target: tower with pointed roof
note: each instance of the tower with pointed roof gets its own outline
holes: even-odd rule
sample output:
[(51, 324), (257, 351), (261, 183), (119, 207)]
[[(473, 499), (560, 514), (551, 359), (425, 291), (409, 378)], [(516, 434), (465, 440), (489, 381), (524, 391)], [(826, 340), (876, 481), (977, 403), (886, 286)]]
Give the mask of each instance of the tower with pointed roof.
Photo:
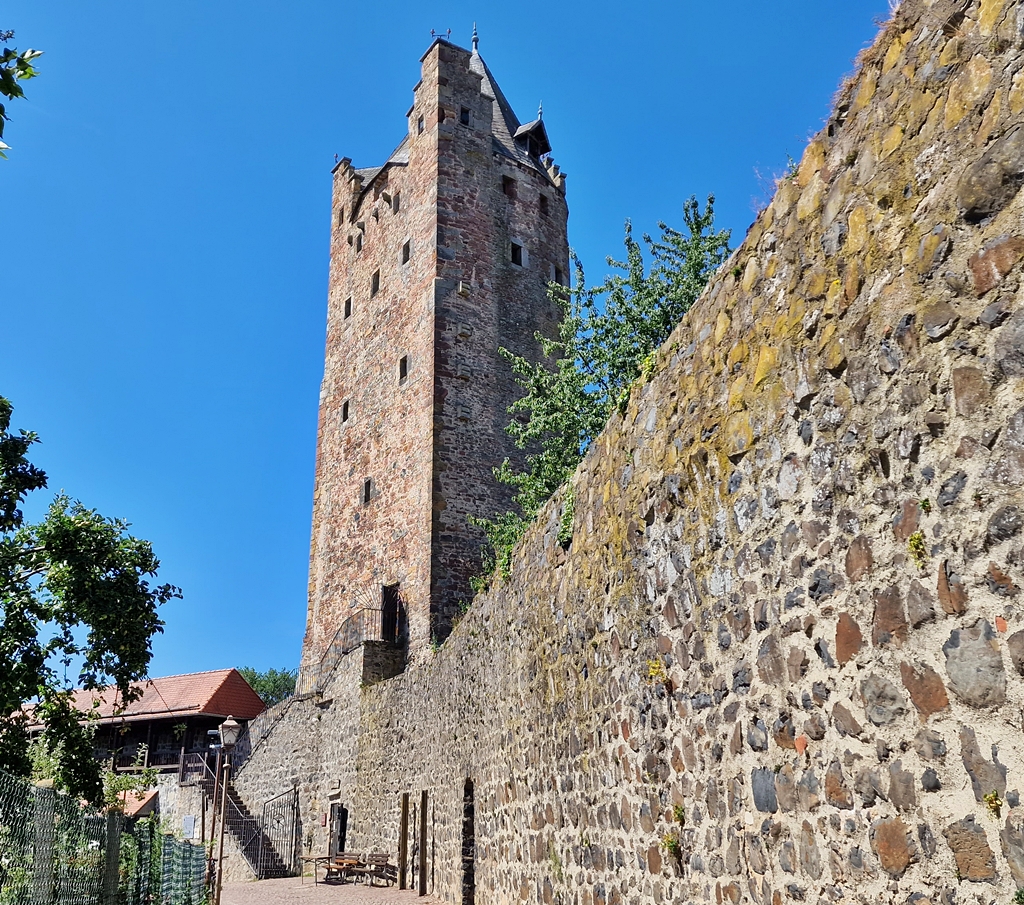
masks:
[(482, 533), (469, 524), (469, 516), (490, 516), (509, 507), (511, 489), (496, 482), (492, 470), (506, 458), (520, 455), (505, 432), (508, 407), (519, 392), (500, 347), (540, 360), (536, 333), (555, 334), (559, 312), (546, 293), (549, 282), (568, 279), (566, 177), (552, 161), (543, 117), (521, 124), (479, 53), (475, 27), (471, 51), (437, 38), (421, 59), (422, 71), (401, 143), (382, 166), (356, 169), (346, 157), (334, 169), (326, 357), (320, 404), (304, 669), (312, 671), (344, 632), (360, 633), (362, 615), (383, 607), (386, 635), (400, 634), (413, 657), (433, 640), (446, 638), (459, 607), (471, 599), (470, 576), (479, 572)]

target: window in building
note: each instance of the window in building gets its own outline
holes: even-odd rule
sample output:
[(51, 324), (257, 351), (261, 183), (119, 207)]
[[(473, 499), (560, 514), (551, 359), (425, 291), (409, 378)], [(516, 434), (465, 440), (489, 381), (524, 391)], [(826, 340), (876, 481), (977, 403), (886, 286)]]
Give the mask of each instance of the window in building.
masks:
[(408, 263), (410, 259), (411, 253), (411, 241), (407, 241), (402, 245), (401, 256), (401, 263)]
[(511, 263), (517, 266), (523, 267), (523, 246), (517, 243), (513, 242), (511, 244)]
[(554, 271), (554, 282), (560, 285), (565, 285), (564, 274), (560, 267), (555, 266)]
[(341, 411), (341, 419), (342, 423), (348, 422), (349, 418), (349, 401), (345, 400), (342, 404)]
[(344, 222), (345, 214), (345, 210), (344, 206), (339, 208), (337, 220), (338, 225), (341, 226)]
[(352, 314), (352, 298), (350, 297), (344, 301), (343, 315), (344, 319), (348, 319)]
[(361, 500), (364, 505), (368, 504), (371, 500), (374, 492), (374, 488), (372, 478), (364, 479), (361, 496)]
[(468, 107), (462, 106), (460, 109), (460, 124), (468, 126), (470, 123), (470, 111)]
[(400, 192), (395, 192), (395, 193), (392, 199), (392, 208), (394, 213), (398, 213), (400, 209)]
[(409, 357), (407, 356), (402, 356), (399, 362), (399, 382), (402, 383), (408, 379), (409, 369)]
[(516, 186), (515, 181), (512, 177), (506, 176), (502, 176), (502, 191), (508, 198), (513, 199), (516, 197)]
[(419, 115), (417, 123), (417, 132), (421, 134), (424, 130), (424, 117)]
[(372, 273), (370, 295), (372, 297), (378, 293), (380, 286), (380, 271), (378, 270)]
[(438, 110), (438, 123), (441, 124), (445, 122), (446, 116), (444, 108), (440, 107)]
[(541, 215), (547, 217), (549, 212), (549, 205), (548, 198), (543, 194), (539, 196), (539, 208)]
[(356, 236), (356, 249), (357, 253), (361, 252), (363, 243), (362, 235), (361, 233)]

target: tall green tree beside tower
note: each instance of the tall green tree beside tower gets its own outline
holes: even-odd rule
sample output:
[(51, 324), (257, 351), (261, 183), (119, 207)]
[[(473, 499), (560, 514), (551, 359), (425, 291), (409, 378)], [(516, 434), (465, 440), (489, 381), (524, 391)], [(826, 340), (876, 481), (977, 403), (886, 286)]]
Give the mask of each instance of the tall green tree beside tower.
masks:
[(563, 314), (557, 340), (538, 336), (548, 360), (538, 365), (502, 348), (524, 393), (509, 409), (512, 418), (507, 428), (519, 448), (528, 450), (524, 470), (518, 470), (507, 460), (495, 471), (498, 479), (517, 488), (514, 499), (518, 508), (491, 519), (473, 520), (487, 535), (484, 563), (486, 572), (507, 575), (512, 550), (542, 505), (568, 479), (616, 407), (624, 405), (634, 382), (643, 375), (659, 348), (728, 256), (729, 230), (714, 230), (714, 198), (710, 194), (702, 211), (694, 196), (684, 202), (684, 232), (659, 222), (660, 238), (643, 235), (642, 244), (634, 238), (630, 222), (625, 223), (625, 260), (607, 259), (617, 272), (595, 287), (587, 287), (581, 263), (575, 258), (575, 284), (572, 289), (552, 284), (551, 291)]

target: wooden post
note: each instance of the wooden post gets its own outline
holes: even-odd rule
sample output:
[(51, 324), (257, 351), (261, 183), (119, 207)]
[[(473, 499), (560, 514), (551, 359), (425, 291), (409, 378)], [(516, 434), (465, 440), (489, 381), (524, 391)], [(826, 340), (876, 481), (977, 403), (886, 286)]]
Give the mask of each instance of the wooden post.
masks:
[(206, 837), (206, 821), (207, 807), (205, 794), (201, 794), (200, 798), (201, 806), (201, 843), (205, 845)]
[(428, 794), (427, 790), (423, 790), (421, 794), (420, 821), (420, 838), (419, 877), (418, 892), (419, 896), (425, 896), (427, 893), (427, 878), (426, 863), (427, 841), (427, 814)]
[(409, 822), (409, 792), (402, 793), (401, 800), (399, 849), (399, 889), (403, 890), (407, 888), (408, 826)]

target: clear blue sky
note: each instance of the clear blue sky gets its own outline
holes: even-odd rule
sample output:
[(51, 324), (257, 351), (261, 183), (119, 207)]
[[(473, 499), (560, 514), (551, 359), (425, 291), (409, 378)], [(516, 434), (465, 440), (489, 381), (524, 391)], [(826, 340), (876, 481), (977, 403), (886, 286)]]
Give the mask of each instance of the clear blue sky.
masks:
[(335, 152), (363, 167), (380, 163), (399, 141), (432, 27), (466, 47), (477, 19), (481, 53), (524, 122), (542, 101), (555, 159), (568, 174), (571, 240), (593, 279), (605, 275), (604, 257), (618, 253), (627, 216), (641, 232), (680, 222), (684, 198), (716, 193), (718, 221), (741, 240), (769, 181), (822, 125), (835, 90), (888, 12), (887, 0), (738, 0), (730, 4), (689, 2), (518, 4), (296, 2), (177, 0), (167, 3), (8, 0), (0, 11), (0, 29), (16, 29), (14, 46), (43, 48), (39, 79), (25, 84), (29, 99), (9, 104), (9, 161), (0, 163), (5, 222), (0, 283), (0, 392), (15, 402), (15, 424), (42, 435), (34, 459), (60, 488), (107, 515), (127, 518), (163, 561), (161, 578), (182, 586), (185, 598), (163, 608), (167, 631), (154, 642), (154, 676), (237, 665), (288, 667), (298, 664), (304, 620), (317, 406), (324, 336), (331, 178)]

